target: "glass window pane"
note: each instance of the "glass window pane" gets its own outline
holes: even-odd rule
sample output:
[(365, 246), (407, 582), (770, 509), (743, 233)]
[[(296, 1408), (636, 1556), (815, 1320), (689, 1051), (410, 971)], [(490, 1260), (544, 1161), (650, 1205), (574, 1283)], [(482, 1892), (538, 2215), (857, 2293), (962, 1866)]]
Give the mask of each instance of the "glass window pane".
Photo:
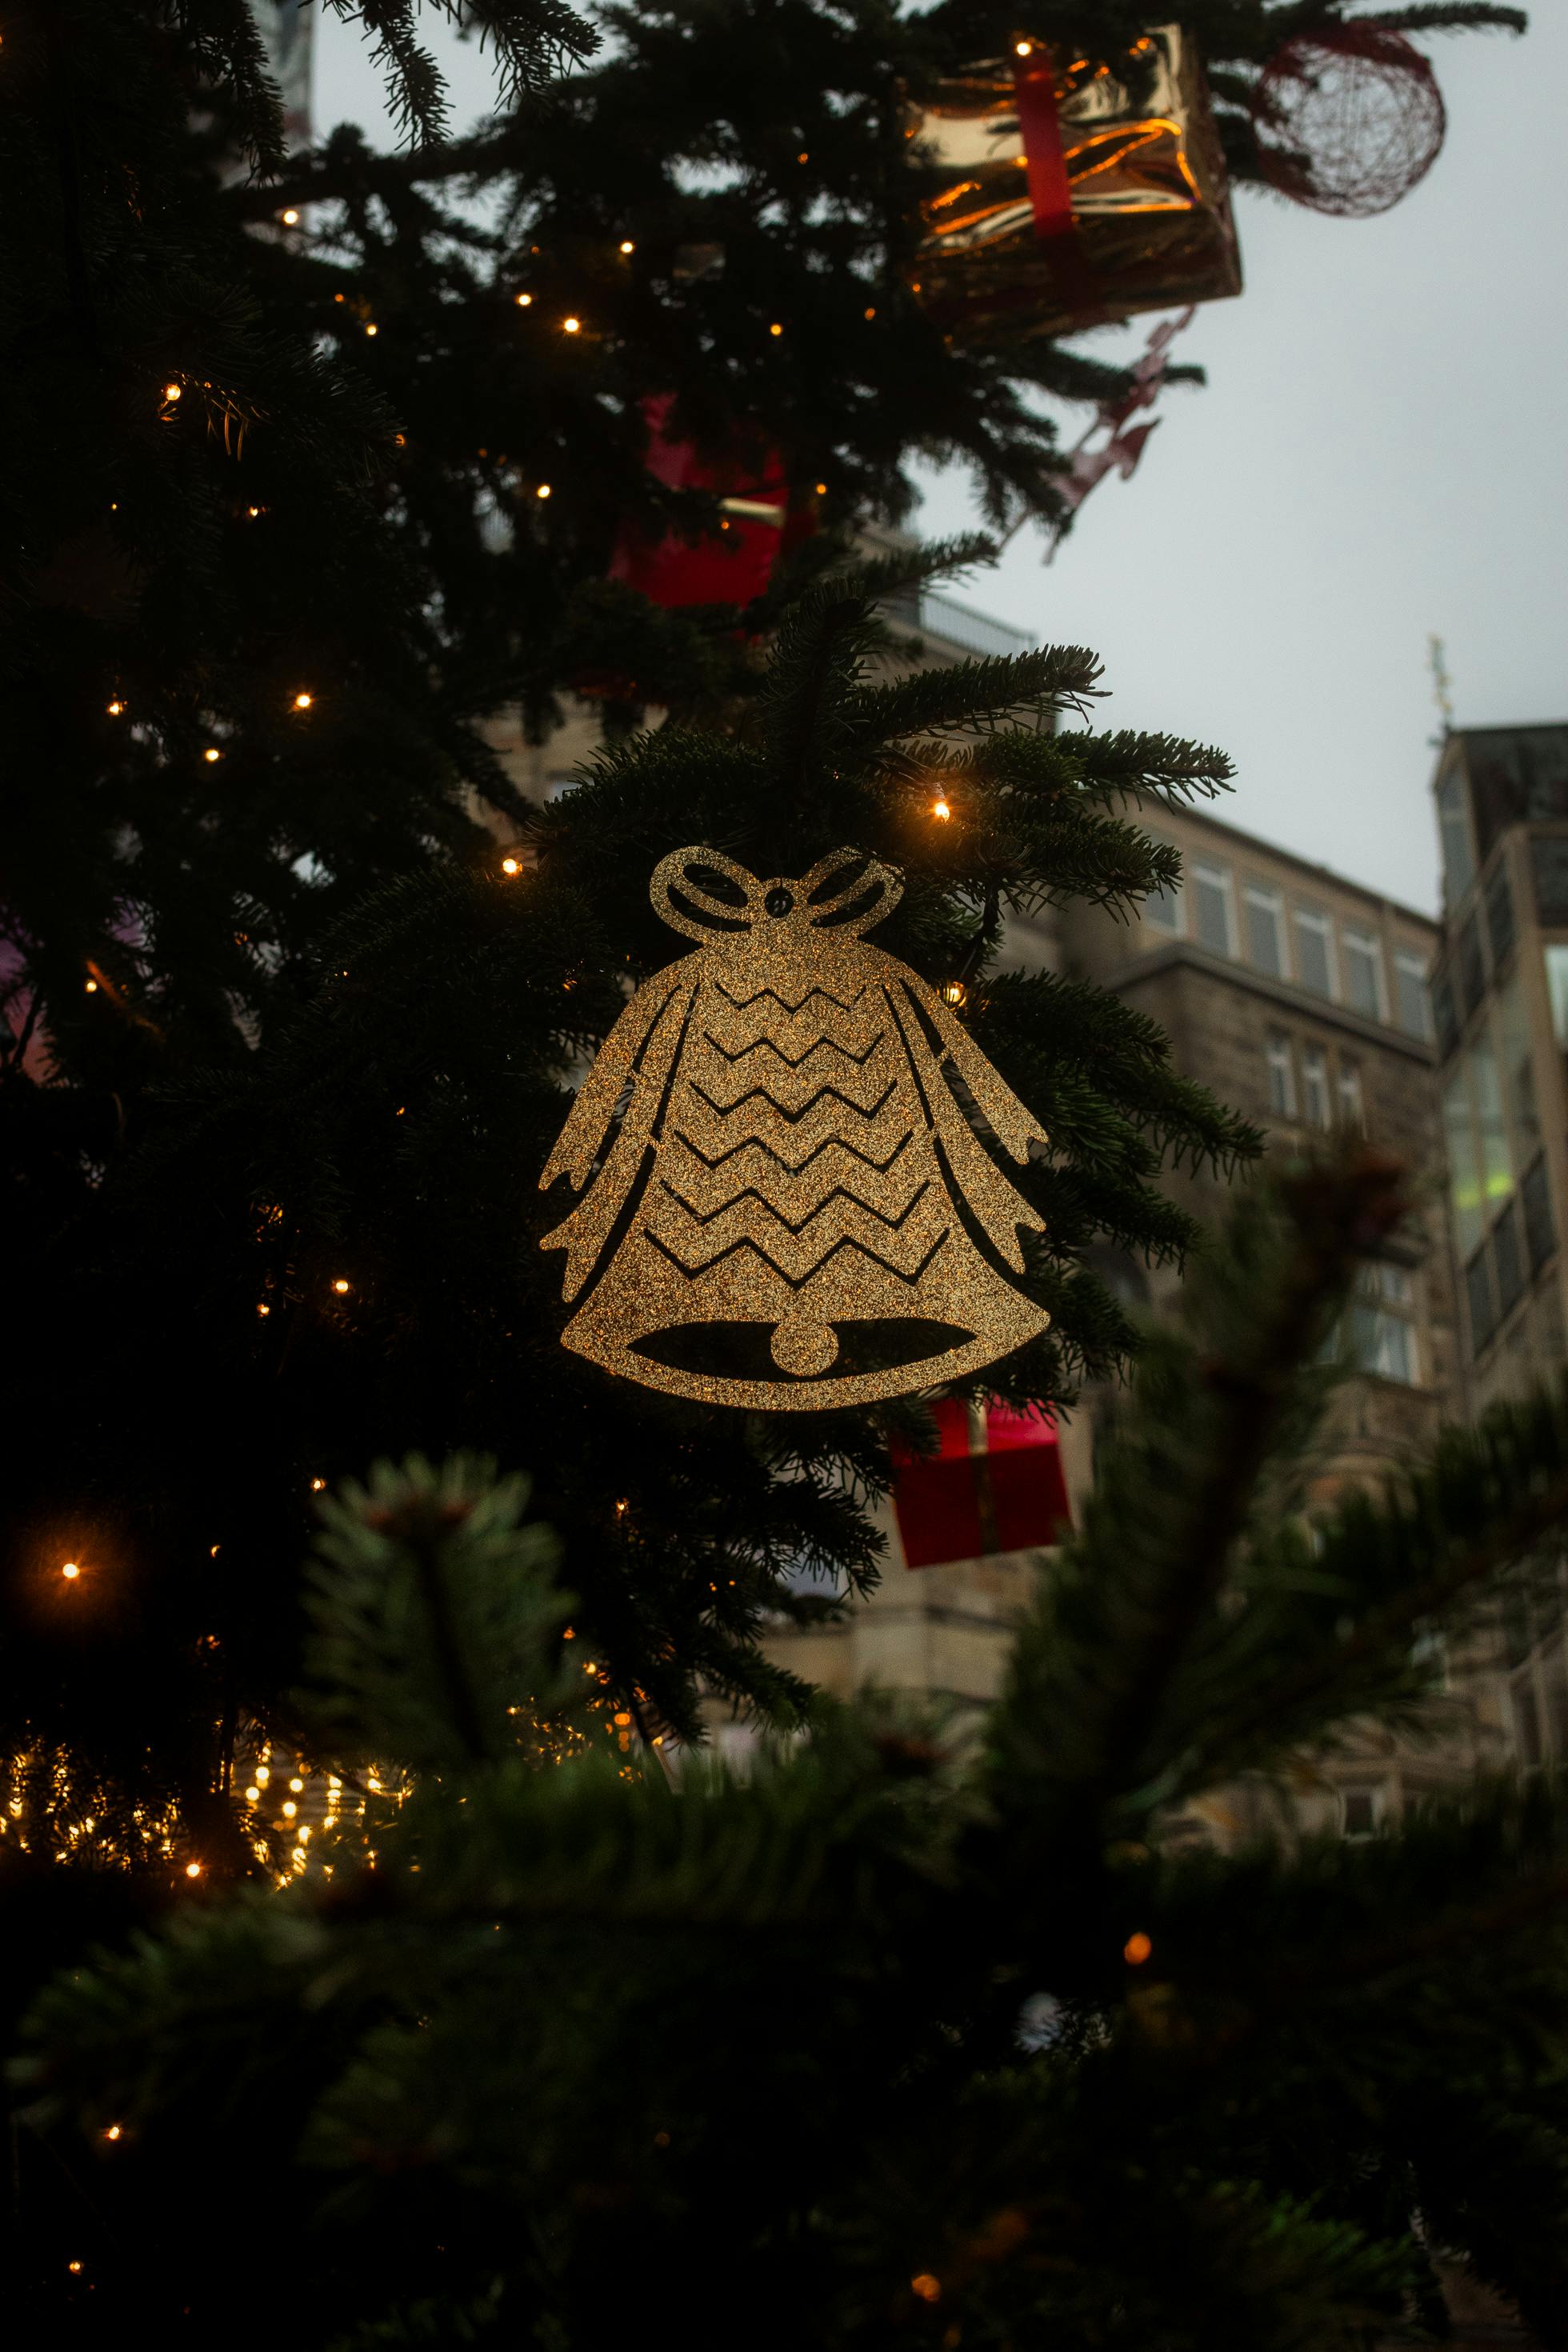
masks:
[(1342, 934), (1342, 952), (1347, 1001), (1352, 1008), (1373, 1018), (1382, 1019), (1381, 947), (1373, 936), (1346, 928)]
[(1483, 1034), (1468, 1050), (1466, 1057), (1469, 1071), (1471, 1100), (1477, 1122), (1485, 1202), (1489, 1212), (1511, 1195), (1514, 1186), (1512, 1160), (1504, 1119), (1497, 1058), (1489, 1036)]
[(1289, 1038), (1285, 1033), (1271, 1030), (1267, 1037), (1266, 1056), (1268, 1078), (1268, 1097), (1270, 1109), (1279, 1116), (1294, 1120), (1297, 1108), (1292, 1050)]
[(1411, 954), (1398, 953), (1394, 960), (1395, 982), (1395, 1018), (1400, 1028), (1409, 1034), (1421, 1039), (1430, 1037), (1431, 1027), (1424, 966), (1421, 958)]
[(1472, 1350), (1478, 1356), (1490, 1338), (1495, 1326), (1488, 1255), (1482, 1248), (1475, 1254), (1466, 1268), (1466, 1287), (1471, 1330)]
[(1460, 932), (1457, 942), (1456, 967), (1460, 999), (1466, 1019), (1476, 1011), (1485, 992), (1486, 979), (1478, 918), (1473, 914)]
[(1299, 907), (1295, 913), (1295, 947), (1297, 977), (1301, 986), (1326, 998), (1332, 996), (1330, 926), (1327, 917), (1317, 911)]
[(1339, 1063), (1338, 1078), (1339, 1117), (1341, 1123), (1358, 1131), (1363, 1130), (1365, 1124), (1364, 1099), (1360, 1065), (1348, 1057), (1342, 1056)]
[(1212, 952), (1228, 957), (1232, 954), (1229, 879), (1227, 869), (1195, 860), (1191, 868), (1190, 890), (1194, 908), (1196, 935), (1201, 944)]
[(1494, 971), (1504, 963), (1512, 947), (1515, 932), (1512, 898), (1505, 856), (1500, 856), (1486, 887), (1485, 897), (1488, 932)]
[(1506, 1317), (1517, 1302), (1523, 1289), (1524, 1277), (1514, 1203), (1510, 1201), (1498, 1223), (1493, 1237), (1493, 1246), (1500, 1314)]
[(1480, 1238), (1483, 1227), (1482, 1192), (1477, 1158), (1475, 1128), (1467, 1071), (1462, 1064), (1444, 1092), (1444, 1118), (1456, 1246), (1460, 1258), (1467, 1258)]
[(1309, 1124), (1327, 1129), (1332, 1122), (1326, 1055), (1321, 1048), (1308, 1047), (1302, 1052), (1301, 1064), (1305, 1116)]
[(1548, 991), (1554, 1034), (1559, 1047), (1568, 1052), (1568, 945), (1554, 944), (1544, 947), (1544, 954)]
[(1552, 1255), (1555, 1245), (1554, 1226), (1545, 1159), (1538, 1159), (1525, 1174), (1521, 1189), (1526, 1244), (1532, 1275), (1539, 1272)]
[(1456, 772), (1445, 780), (1438, 792), (1437, 802), (1443, 854), (1446, 895), (1450, 907), (1465, 893), (1474, 877), (1462, 778)]
[(1250, 886), (1246, 892), (1246, 915), (1248, 960), (1260, 970), (1275, 976), (1284, 975), (1283, 908), (1280, 895)]
[[(1180, 885), (1173, 890), (1151, 892), (1142, 903), (1142, 913), (1143, 921), (1170, 935), (1179, 935), (1183, 928)], [(1152, 834), (1151, 838), (1163, 847), (1170, 845), (1165, 836)]]

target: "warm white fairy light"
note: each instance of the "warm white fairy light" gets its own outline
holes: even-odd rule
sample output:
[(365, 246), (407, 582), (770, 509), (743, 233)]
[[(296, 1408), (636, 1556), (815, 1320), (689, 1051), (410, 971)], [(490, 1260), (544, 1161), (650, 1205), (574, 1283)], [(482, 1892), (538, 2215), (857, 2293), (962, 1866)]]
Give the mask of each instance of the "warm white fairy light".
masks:
[(563, 328), (564, 332), (574, 335), (581, 331), (581, 320), (574, 316), (568, 316), (563, 321)]
[(222, 756), (218, 747), (209, 746), (205, 751), (203, 756), (205, 761), (209, 764), (217, 762)]
[(290, 206), (282, 211), (281, 219), (285, 226), (292, 226), (298, 225), (300, 216), (297, 208)]
[(531, 292), (520, 291), (515, 297), (516, 306), (523, 308), (531, 307), (534, 299)]
[(79, 1578), (81, 1572), (79, 1565), (75, 1560), (68, 1560), (61, 1564), (61, 1576), (68, 1580), (74, 1580)]

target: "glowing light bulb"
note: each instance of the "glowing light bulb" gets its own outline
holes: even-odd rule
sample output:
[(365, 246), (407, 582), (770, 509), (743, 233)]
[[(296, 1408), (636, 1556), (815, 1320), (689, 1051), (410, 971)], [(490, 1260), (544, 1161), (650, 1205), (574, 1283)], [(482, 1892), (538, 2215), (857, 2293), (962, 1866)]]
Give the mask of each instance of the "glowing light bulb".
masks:
[(286, 1801), (281, 1809), (284, 1818), (291, 1820), (297, 1816), (299, 1807), (293, 1801)]
[(932, 803), (931, 813), (935, 820), (944, 822), (951, 819), (952, 812), (951, 807), (945, 798), (938, 797)]
[(122, 2127), (117, 2124), (107, 2127), (103, 2135), (106, 2139), (111, 2142), (119, 2140), (121, 2136)]
[(100, 985), (96, 980), (89, 979), (84, 984), (84, 992), (89, 993), (98, 992)]
[(110, 700), (106, 707), (109, 715), (116, 716), (122, 715), (125, 707), (122, 700), (117, 698)]
[(1130, 1937), (1123, 1948), (1123, 1958), (1131, 1966), (1141, 1966), (1151, 1958), (1152, 1950), (1152, 1939), (1145, 1932), (1138, 1931)]
[(770, 325), (770, 334), (774, 337), (782, 337), (784, 331), (783, 323), (774, 322)]
[(348, 1294), (351, 1286), (348, 1279), (340, 1277), (334, 1280), (331, 1285), (332, 1291), (340, 1296)]
[(221, 758), (221, 753), (218, 748), (208, 746), (204, 752), (204, 760), (208, 763), (215, 763)]
[(514, 877), (521, 869), (520, 861), (514, 857), (510, 856), (501, 860), (501, 869), (504, 874)]
[(310, 1491), (317, 1492), (324, 1489), (326, 1483), (323, 1478), (317, 1477), (310, 1480)]
[(934, 2274), (922, 2273), (910, 2279), (911, 2291), (923, 2301), (933, 2304), (940, 2299), (942, 2291), (940, 2282)]
[(867, 321), (874, 320), (877, 314), (875, 306), (866, 308), (863, 316)]
[(79, 2260), (72, 2260), (68, 2264), (68, 2269), (73, 2274), (81, 2273), (83, 2266)]
[(291, 226), (297, 225), (300, 219), (300, 214), (297, 208), (291, 206), (285, 209), (280, 216), (284, 225)]
[(531, 293), (526, 292), (519, 292), (515, 298), (516, 306), (524, 308), (531, 307), (534, 299)]
[(624, 256), (628, 256), (636, 249), (633, 241), (627, 239), (620, 241), (619, 251)]
[(74, 1580), (79, 1577), (81, 1571), (79, 1564), (74, 1561), (66, 1561), (61, 1568), (61, 1575), (68, 1580)]
[(815, 485), (815, 494), (820, 498), (827, 496), (828, 486), (825, 483), (819, 482)]
[(252, 1784), (247, 1788), (244, 1793), (247, 1802), (255, 1803), (259, 1801), (261, 1791), (258, 1785)]
[(269, 1767), (264, 1765), (258, 1768), (256, 1774), (256, 1780), (264, 1786), (270, 1779)]
[(302, 1792), (304, 1786), (303, 1780), (298, 1776), (290, 1779), (289, 1785), (290, 1791), (296, 1794)]
[(367, 337), (374, 338), (378, 334), (379, 331), (377, 324), (369, 321), (364, 328), (364, 332)]
[(312, 707), (314, 697), (308, 691), (301, 690), (293, 696), (293, 709), (302, 711)]
[(165, 385), (164, 390), (164, 399), (170, 402), (178, 401), (182, 396), (183, 386), (176, 383), (172, 383)]
[(199, 1861), (193, 1861), (184, 1865), (184, 1875), (193, 1880), (198, 1877), (202, 1873), (203, 1866)]
[(538, 486), (536, 491), (536, 497), (542, 499), (548, 499), (552, 494), (552, 486), (546, 482)]
[(258, 1316), (264, 1318), (269, 1316), (271, 1310), (269, 1305), (264, 1302), (259, 1302), (257, 1307)]
[(967, 989), (962, 981), (954, 979), (944, 985), (941, 992), (943, 1001), (952, 1007), (962, 1007), (967, 997)]
[(809, 152), (802, 151), (797, 155), (797, 163), (805, 165), (809, 160)]
[(563, 322), (563, 331), (569, 334), (575, 334), (581, 331), (581, 320), (574, 316), (567, 316)]
[(1016, 43), (1016, 54), (1021, 58), (1025, 58), (1032, 54), (1033, 44), (1027, 40), (1021, 40)]
[(259, 517), (261, 510), (258, 506), (252, 505), (247, 508), (247, 514), (250, 519), (256, 519)]

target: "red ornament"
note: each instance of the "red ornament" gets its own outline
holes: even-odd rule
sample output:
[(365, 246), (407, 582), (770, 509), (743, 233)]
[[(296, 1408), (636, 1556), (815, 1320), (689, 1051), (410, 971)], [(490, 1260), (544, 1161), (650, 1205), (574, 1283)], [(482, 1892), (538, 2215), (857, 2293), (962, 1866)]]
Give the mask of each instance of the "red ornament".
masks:
[(1430, 62), (1404, 37), (1363, 24), (1342, 23), (1320, 26), (1287, 41), (1265, 67), (1253, 94), (1252, 111), (1262, 173), (1279, 192), (1304, 206), (1341, 217), (1369, 217), (1390, 209), (1415, 187), (1433, 165), (1443, 143), (1447, 114)]
[(895, 1444), (894, 1502), (908, 1569), (915, 1570), (933, 1564), (1056, 1544), (1071, 1525), (1056, 1425), (1043, 1411), (993, 1404), (985, 1411), (984, 1445), (972, 1453), (971, 1407), (960, 1399), (944, 1398), (932, 1407), (940, 1436), (936, 1457), (916, 1457)]
[(751, 464), (714, 465), (701, 457), (693, 445), (668, 435), (665, 427), (674, 403), (672, 394), (646, 398), (641, 410), (649, 433), (646, 462), (648, 472), (668, 488), (717, 492), (721, 508), (719, 531), (692, 541), (673, 533), (654, 540), (628, 526), (619, 535), (610, 566), (610, 578), (624, 581), (666, 608), (708, 604), (746, 604), (766, 590), (791, 520), (782, 460), (776, 449), (760, 445)]

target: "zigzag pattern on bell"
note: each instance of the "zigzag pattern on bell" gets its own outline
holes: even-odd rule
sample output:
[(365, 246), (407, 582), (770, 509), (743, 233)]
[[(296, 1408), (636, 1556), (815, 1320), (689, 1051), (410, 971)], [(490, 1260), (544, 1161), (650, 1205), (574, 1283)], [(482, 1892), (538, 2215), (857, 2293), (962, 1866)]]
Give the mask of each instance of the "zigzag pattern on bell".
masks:
[(718, 852), (699, 845), (672, 853), (655, 870), (649, 894), (662, 916), (700, 947), (643, 984), (609, 1036), (574, 1104), (540, 1182), (567, 1178), (585, 1196), (541, 1244), (568, 1251), (563, 1296), (578, 1302), (563, 1343), (621, 1375), (703, 1401), (789, 1411), (869, 1401), (961, 1378), (1036, 1335), (1049, 1319), (1016, 1285), (1025, 1265), (1019, 1234), (1044, 1228), (979, 1139), (954, 1082), (1005, 1150), (1019, 1162), (1047, 1139), (932, 988), (909, 967), (859, 937), (893, 909), (903, 887), (895, 871), (860, 852), (840, 849), (798, 878), (758, 878)]

